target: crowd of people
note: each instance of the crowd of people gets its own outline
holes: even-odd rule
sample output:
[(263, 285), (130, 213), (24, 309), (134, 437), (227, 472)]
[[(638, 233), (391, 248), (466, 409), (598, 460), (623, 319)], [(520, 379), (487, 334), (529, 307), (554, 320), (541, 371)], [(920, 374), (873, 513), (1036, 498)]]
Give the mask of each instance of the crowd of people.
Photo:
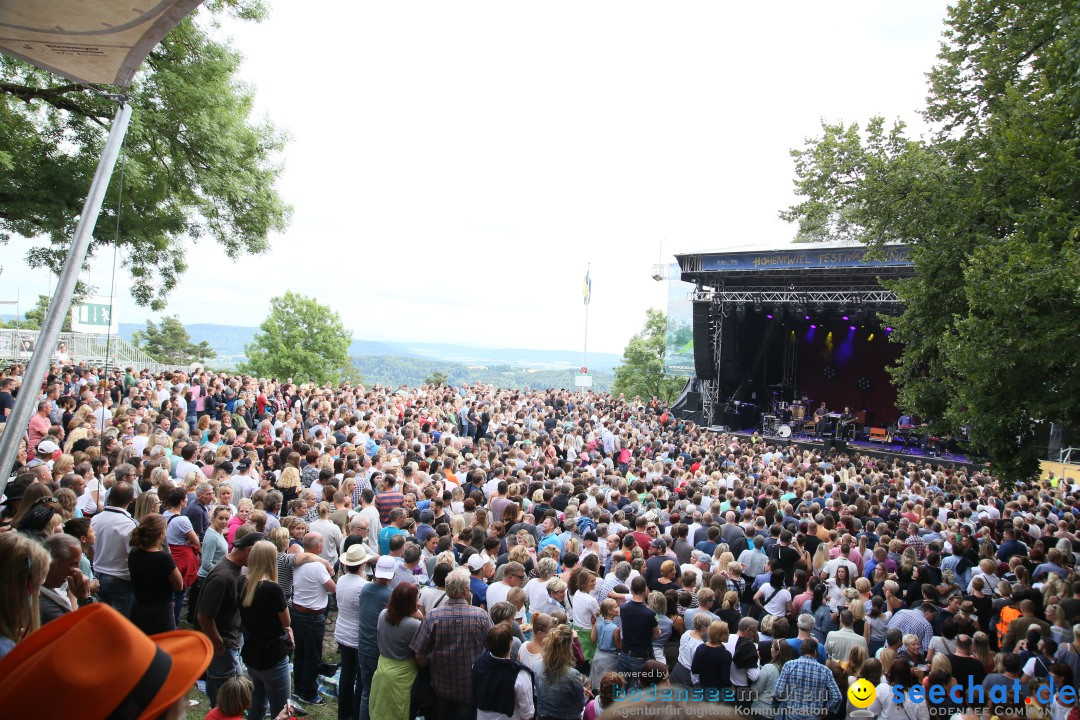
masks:
[[(795, 720), (845, 717), (852, 709), (847, 689), (862, 680), (878, 689), (868, 712), (886, 719), (1023, 714), (1035, 706), (1053, 720), (1077, 720), (1076, 683), (1080, 675), (1080, 575), (1076, 571), (1080, 498), (1076, 485), (1050, 476), (1007, 486), (984, 469), (903, 457), (884, 459), (712, 432), (674, 416), (659, 401), (588, 392), (435, 386), (409, 388), (319, 387), (199, 370), (188, 374), (55, 366), (42, 388), (20, 388), (20, 367), (0, 376), (0, 416), (18, 391), (40, 393), (1, 512), (0, 672), (55, 652), (79, 627), (95, 648), (78, 647), (51, 681), (56, 703), (80, 700), (56, 689), (117, 675), (104, 667), (119, 635), (146, 653), (149, 677), (160, 653), (181, 656), (156, 684), (128, 666), (117, 698), (131, 718), (163, 716), (201, 676), (213, 717), (287, 717), (335, 701), (339, 720), (438, 718), (591, 720), (644, 704)], [(330, 623), (336, 652), (326, 653)]]

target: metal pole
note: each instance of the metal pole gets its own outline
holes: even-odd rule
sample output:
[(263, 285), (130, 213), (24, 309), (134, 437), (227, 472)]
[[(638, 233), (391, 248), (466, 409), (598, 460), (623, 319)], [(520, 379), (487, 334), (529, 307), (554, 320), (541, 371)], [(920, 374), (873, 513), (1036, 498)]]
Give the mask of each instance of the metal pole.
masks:
[(26, 432), (31, 416), (35, 412), (42, 382), (49, 368), (53, 348), (59, 336), (93, 233), (107, 188), (128, 128), (132, 110), (130, 105), (122, 101), (116, 114), (87, 196), (74, 237), (58, 281), (55, 294), (48, 308), (36, 347), (27, 365), (20, 391), (8, 420), (4, 434), (0, 438), (0, 494), (5, 488), (14, 463), (18, 447)]

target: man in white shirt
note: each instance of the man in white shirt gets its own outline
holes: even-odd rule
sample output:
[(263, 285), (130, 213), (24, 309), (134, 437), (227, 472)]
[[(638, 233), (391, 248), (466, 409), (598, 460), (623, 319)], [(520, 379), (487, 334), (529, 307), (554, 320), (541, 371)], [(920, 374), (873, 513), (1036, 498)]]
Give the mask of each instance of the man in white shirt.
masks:
[[(336, 584), (322, 562), (312, 562), (296, 567), (293, 572), (293, 593), (291, 615), (296, 647), (294, 663), (296, 694), (302, 701), (311, 702), (318, 700), (317, 676), (321, 661), (327, 614), (329, 593), (336, 591)], [(323, 551), (323, 538), (319, 533), (310, 532), (303, 538), (304, 551), (322, 556)]]
[[(526, 574), (524, 566), (520, 563), (512, 561), (505, 565), (502, 581), (489, 585), (487, 592), (487, 604), (489, 612), (496, 603), (506, 601), (509, 593), (513, 588), (522, 587), (525, 582)], [(525, 614), (524, 606), (515, 616), (520, 622), (524, 622)]]
[(237, 495), (237, 499), (242, 498), (250, 498), (260, 485), (257, 478), (252, 476), (252, 464), (251, 459), (245, 456), (238, 461), (237, 468), (237, 474), (232, 476), (231, 483)]
[(198, 452), (198, 446), (193, 442), (189, 442), (183, 446), (180, 452), (181, 459), (177, 464), (175, 472), (175, 478), (182, 483), (190, 472), (201, 473), (200, 467), (191, 462)]
[(129, 536), (137, 524), (126, 508), (130, 505), (134, 497), (133, 487), (130, 483), (122, 481), (115, 484), (109, 493), (106, 508), (91, 519), (91, 526), (95, 533), (94, 552), (94, 573), (100, 584), (99, 598), (128, 618), (134, 601), (134, 594), (128, 567), (128, 556), (130, 551)]

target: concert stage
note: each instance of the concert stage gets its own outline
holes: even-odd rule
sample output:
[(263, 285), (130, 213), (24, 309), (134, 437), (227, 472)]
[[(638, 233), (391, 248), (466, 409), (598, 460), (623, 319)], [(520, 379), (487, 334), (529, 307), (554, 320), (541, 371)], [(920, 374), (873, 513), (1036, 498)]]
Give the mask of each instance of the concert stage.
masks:
[[(872, 443), (862, 440), (848, 440), (844, 448), (837, 448), (839, 452), (852, 456), (857, 452), (865, 456), (883, 459), (890, 461), (898, 459), (904, 462), (921, 462), (925, 464), (948, 466), (963, 467), (971, 471), (983, 469), (983, 465), (962, 454), (947, 452), (935, 456), (922, 448), (910, 447), (887, 443)], [(828, 438), (819, 439), (800, 435), (787, 438), (781, 438), (777, 436), (761, 435), (758, 428), (748, 428), (741, 430), (724, 429), (723, 426), (710, 426), (709, 430), (715, 432), (726, 432), (741, 439), (750, 439), (756, 432), (769, 444), (780, 446), (796, 445), (802, 449), (811, 449), (828, 456), (829, 450)]]
[[(795, 244), (783, 249), (736, 249), (712, 253), (677, 255), (682, 283), (691, 283), (693, 376), (672, 411), (706, 426), (737, 428), (788, 425), (793, 434), (807, 431), (822, 402), (832, 417), (824, 423), (832, 431), (845, 407), (860, 433), (882, 436), (898, 422), (897, 393), (887, 369), (898, 359), (902, 347), (890, 341), (890, 320), (902, 307), (887, 283), (915, 273), (907, 246), (890, 245), (874, 254), (858, 243)], [(875, 452), (889, 453), (875, 443)]]

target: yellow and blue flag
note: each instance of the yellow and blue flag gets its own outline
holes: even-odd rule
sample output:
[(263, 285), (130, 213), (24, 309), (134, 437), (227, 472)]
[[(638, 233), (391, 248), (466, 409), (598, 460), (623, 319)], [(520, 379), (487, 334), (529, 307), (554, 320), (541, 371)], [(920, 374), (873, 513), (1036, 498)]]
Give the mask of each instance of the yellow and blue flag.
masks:
[(584, 304), (587, 305), (590, 303), (591, 297), (591, 292), (592, 288), (590, 275), (588, 269), (585, 278), (584, 277), (583, 294)]

